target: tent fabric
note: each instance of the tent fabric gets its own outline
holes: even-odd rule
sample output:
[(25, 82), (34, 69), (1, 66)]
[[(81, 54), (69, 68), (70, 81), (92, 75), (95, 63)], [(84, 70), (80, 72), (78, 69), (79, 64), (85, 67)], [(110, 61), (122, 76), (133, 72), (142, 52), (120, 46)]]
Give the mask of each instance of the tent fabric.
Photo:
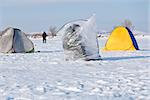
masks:
[(24, 33), (19, 29), (13, 28), (9, 27), (11, 28), (8, 28), (1, 33), (0, 36), (0, 52), (3, 53), (14, 53), (12, 52), (17, 53), (22, 53), (33, 52), (34, 50), (34, 46), (31, 40), (30, 40), (26, 37), (25, 33)]
[(120, 26), (119, 26), (115, 28), (112, 32), (108, 40), (107, 41), (105, 46), (103, 50), (106, 51), (121, 50), (139, 50), (136, 40), (134, 37), (134, 36), (130, 30), (126, 27)]
[(132, 40), (134, 46), (136, 50), (139, 50), (139, 48), (136, 40), (133, 34), (132, 33), (129, 29), (129, 28), (126, 27), (126, 29), (127, 29)]
[(63, 34), (63, 45), (65, 56), (67, 60), (74, 60), (83, 59), (87, 60), (94, 59), (100, 59), (99, 51), (98, 46), (98, 44), (96, 36), (96, 29), (95, 18), (93, 15), (92, 17), (86, 20), (79, 20), (68, 23), (62, 27), (60, 31), (57, 33), (62, 34)]
[(7, 28), (7, 29), (2, 32), (1, 31), (0, 38), (0, 52), (5, 53), (13, 51), (12, 50), (12, 46), (13, 42), (12, 39), (13, 41), (13, 36), (14, 34), (13, 29), (9, 28)]

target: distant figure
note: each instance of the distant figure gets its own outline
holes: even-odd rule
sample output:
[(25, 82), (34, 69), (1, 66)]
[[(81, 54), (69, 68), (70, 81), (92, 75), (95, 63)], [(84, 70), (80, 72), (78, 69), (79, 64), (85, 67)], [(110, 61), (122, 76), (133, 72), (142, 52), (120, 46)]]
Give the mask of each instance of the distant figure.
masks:
[(43, 32), (42, 36), (43, 38), (43, 43), (46, 43), (46, 39), (47, 35), (46, 32)]

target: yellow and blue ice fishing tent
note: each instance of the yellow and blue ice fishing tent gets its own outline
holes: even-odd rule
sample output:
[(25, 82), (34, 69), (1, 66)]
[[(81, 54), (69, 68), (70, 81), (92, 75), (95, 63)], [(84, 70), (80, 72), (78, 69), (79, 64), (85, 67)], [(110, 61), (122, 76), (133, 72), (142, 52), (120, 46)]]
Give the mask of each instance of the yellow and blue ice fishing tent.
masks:
[(129, 28), (121, 26), (119, 26), (115, 28), (112, 32), (109, 38), (106, 43), (105, 48), (104, 46), (103, 51), (108, 51), (123, 50), (123, 51), (130, 50), (139, 50), (139, 48), (135, 38), (131, 31), (130, 32)]

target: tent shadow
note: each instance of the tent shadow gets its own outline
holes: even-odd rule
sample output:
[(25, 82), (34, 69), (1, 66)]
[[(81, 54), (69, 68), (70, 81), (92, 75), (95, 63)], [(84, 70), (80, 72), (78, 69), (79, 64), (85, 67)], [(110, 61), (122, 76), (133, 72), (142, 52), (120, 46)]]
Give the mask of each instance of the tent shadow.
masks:
[(63, 52), (63, 50), (56, 50), (52, 51), (36, 51), (33, 53), (52, 53)]
[(150, 51), (150, 49), (140, 49), (140, 51)]
[(139, 59), (144, 58), (145, 59), (150, 58), (150, 56), (133, 56), (131, 57), (110, 57), (102, 58), (102, 60), (107, 61), (112, 61), (125, 60), (135, 59)]

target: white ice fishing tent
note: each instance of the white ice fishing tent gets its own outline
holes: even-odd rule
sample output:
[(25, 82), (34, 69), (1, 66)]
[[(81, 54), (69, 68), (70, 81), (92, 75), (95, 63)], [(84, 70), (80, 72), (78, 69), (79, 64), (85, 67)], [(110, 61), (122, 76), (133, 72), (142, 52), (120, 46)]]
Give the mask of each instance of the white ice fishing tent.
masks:
[(96, 29), (95, 16), (93, 16), (86, 20), (79, 20), (68, 23), (63, 26), (58, 33), (59, 34), (63, 34), (63, 46), (65, 55), (67, 60), (75, 60), (80, 59), (89, 60), (93, 60), (100, 59), (99, 51), (98, 46), (98, 44), (96, 36)]
[(9, 28), (6, 29), (0, 33), (0, 52), (3, 53), (27, 53), (34, 52), (34, 46), (31, 40), (30, 40), (26, 37), (25, 33), (24, 33), (19, 29), (9, 27)]

